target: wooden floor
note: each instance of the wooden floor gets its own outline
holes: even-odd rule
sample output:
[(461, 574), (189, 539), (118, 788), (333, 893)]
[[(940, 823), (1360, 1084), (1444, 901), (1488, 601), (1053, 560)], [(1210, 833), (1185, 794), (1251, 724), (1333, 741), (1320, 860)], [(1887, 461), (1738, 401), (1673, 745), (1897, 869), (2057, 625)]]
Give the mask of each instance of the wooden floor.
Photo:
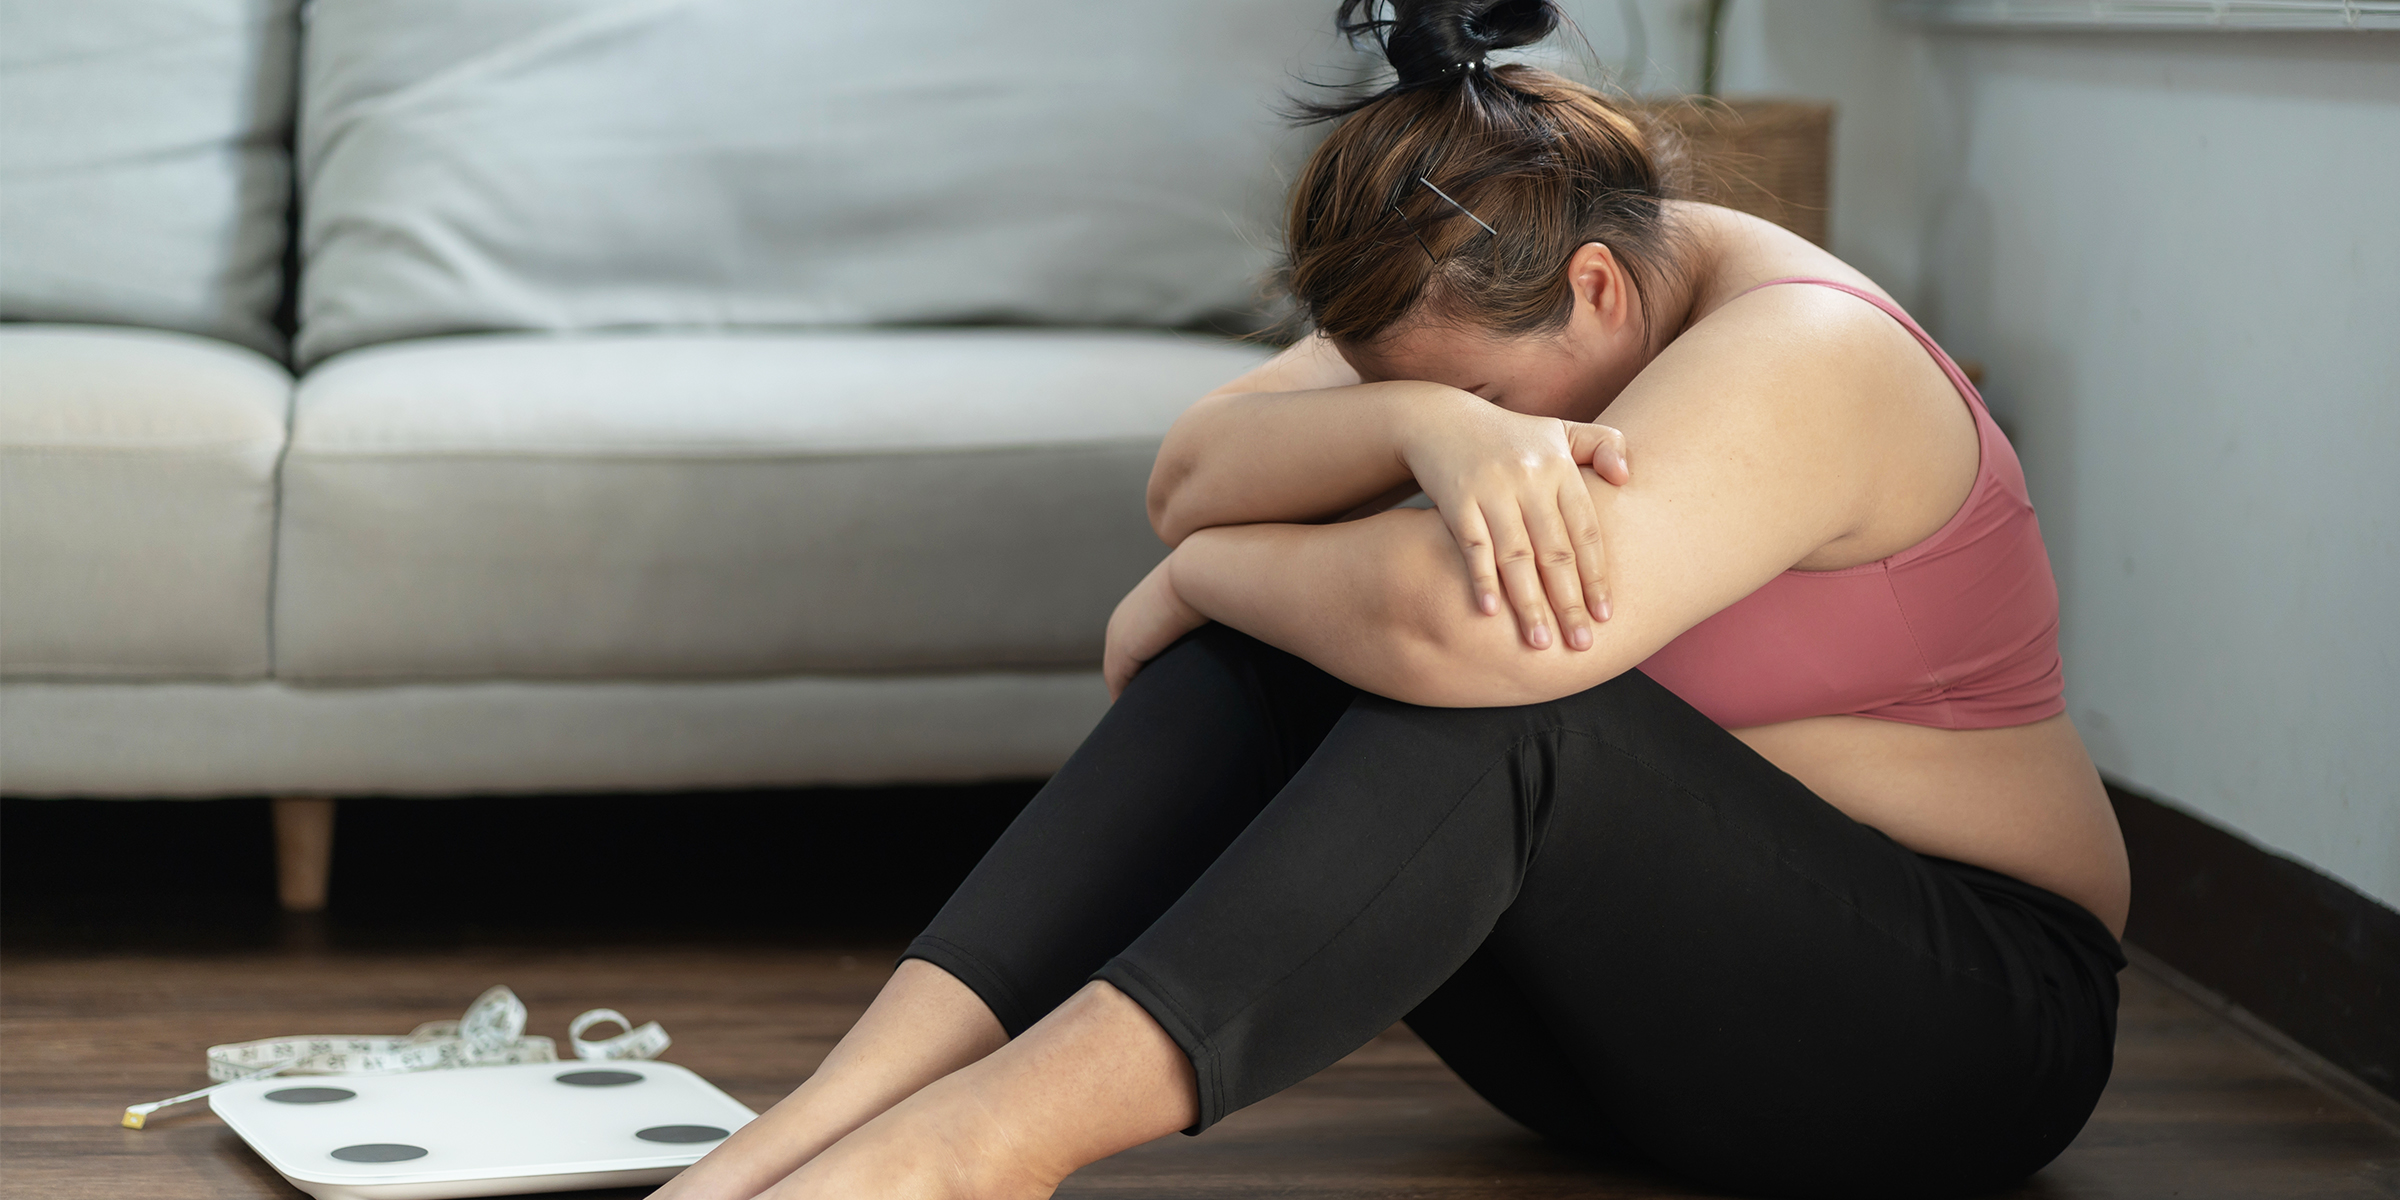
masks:
[[(259, 1200), (298, 1197), (199, 1104), (160, 1117), (144, 1132), (116, 1127), (122, 1106), (201, 1084), (200, 1049), (216, 1042), (307, 1032), (403, 1032), (422, 1021), (453, 1016), (484, 987), (504, 981), (527, 1000), (536, 1031), (564, 1039), (566, 1020), (586, 1007), (607, 1006), (666, 1024), (676, 1043), (668, 1058), (697, 1070), (751, 1106), (763, 1109), (808, 1072), (866, 1003), (888, 968), (894, 947), (662, 949), (655, 945), (609, 951), (413, 950), (110, 954), (11, 953), (0, 965), (0, 1193), (31, 1199)], [(1232, 1117), (1200, 1139), (1170, 1136), (1089, 1168), (1069, 1181), (1062, 1196), (1164, 1199), (1189, 1197), (1660, 1198), (1700, 1195), (1665, 1179), (1587, 1164), (1547, 1148), (1486, 1107), (1405, 1031), (1393, 1031), (1305, 1084)], [(2139, 970), (2127, 972), (2117, 1075), (2090, 1126), (2063, 1158), (2010, 1196), (2027, 1200), (2400, 1197), (2400, 1133), (2310, 1082), (2255, 1042)], [(632, 1198), (637, 1189), (581, 1195)]]

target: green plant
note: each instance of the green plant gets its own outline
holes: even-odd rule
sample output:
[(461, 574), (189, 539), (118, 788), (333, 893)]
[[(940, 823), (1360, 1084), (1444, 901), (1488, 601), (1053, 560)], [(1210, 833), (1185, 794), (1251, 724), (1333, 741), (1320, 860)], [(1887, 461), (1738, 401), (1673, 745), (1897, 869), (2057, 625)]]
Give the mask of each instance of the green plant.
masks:
[(1717, 97), (1722, 47), (1723, 21), (1730, 0), (1706, 0), (1703, 21), (1703, 45), (1699, 94), (1712, 98)]

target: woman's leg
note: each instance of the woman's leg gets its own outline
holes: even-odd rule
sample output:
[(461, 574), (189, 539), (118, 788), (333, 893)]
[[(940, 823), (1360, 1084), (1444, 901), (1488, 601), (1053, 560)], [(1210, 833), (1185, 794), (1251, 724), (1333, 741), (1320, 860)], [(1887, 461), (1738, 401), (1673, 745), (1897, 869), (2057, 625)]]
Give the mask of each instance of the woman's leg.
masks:
[[(1030, 1194), (1074, 1164), (1154, 1133), (1172, 1110), (1192, 1112), (1194, 1130), (1320, 1069), (1412, 1009), (1440, 1050), (1531, 1123), (1571, 1138), (1596, 1125), (1684, 1172), (1744, 1189), (1788, 1194), (1929, 1195), (1989, 1186), (2035, 1169), (2074, 1135), (2106, 1078), (2113, 1013), (2113, 944), (2091, 916), (2020, 883), (1919, 857), (1844, 817), (1643, 676), (1632, 674), (1573, 698), (1519, 709), (1431, 710), (1361, 696), (1304, 767), (1167, 912), (1099, 971), (1180, 1047), (1193, 1069), (1191, 1102), (1157, 1072), (1158, 1038), (1127, 1019), (1112, 1040), (1053, 1021), (871, 1123), (776, 1196), (833, 1195), (903, 1151), (925, 1152), (936, 1130), (960, 1136), (969, 1172), (993, 1168)], [(1533, 1019), (1574, 1078), (1470, 1044), (1479, 1021)], [(1449, 984), (1487, 947), (1511, 1005), (1464, 1005), (1464, 1018), (1440, 1029)], [(1043, 1100), (1063, 1077), (1141, 1081), (1148, 1094), (1066, 1106)]]
[(652, 1200), (750, 1200), (828, 1146), (933, 1081), (992, 1052), (1008, 1040), (997, 1021), (974, 994), (954, 978), (925, 962), (903, 961), (866, 1012), (800, 1087), (653, 1194)]
[[(864, 1123), (938, 1079), (982, 1058), (1048, 1014), (1173, 901), (1273, 795), (1344, 710), (1354, 690), (1301, 661), (1227, 629), (1211, 626), (1182, 641), (1145, 669), (1065, 766), (1031, 803), (920, 938), (867, 1013), (805, 1084), (657, 1194), (660, 1200), (747, 1200)], [(1092, 1016), (1111, 1010), (1086, 1005), (1075, 1029), (1088, 1034)], [(1170, 1041), (1169, 1075), (1190, 1070)], [(1146, 1015), (1122, 1005), (1154, 1031)]]
[[(2119, 950), (2097, 919), (2059, 896), (1970, 866), (1924, 859), (1925, 905), (1872, 938), (1794, 938), (1785, 962), (1738, 937), (1657, 957), (1591, 938), (1583, 955), (1559, 955), (1517, 912), (1545, 906), (1527, 894), (1469, 963), (1407, 1017), (1408, 1024), (1471, 1086), (1518, 1122), (1559, 1142), (1613, 1156), (1632, 1154), (1744, 1195), (1925, 1198), (1986, 1193), (2039, 1170), (2081, 1130), (2110, 1071)], [(1796, 967), (1789, 959), (1814, 951), (1815, 963)]]
[[(1046, 879), (1061, 870), (1086, 883), (1106, 880), (1086, 867), (1085, 832), (1117, 846), (1132, 840), (1108, 831), (1126, 816), (1120, 805), (1047, 807), (1041, 821), (1014, 827), (910, 952), (939, 952), (1002, 1013), (1033, 1011), (1065, 989), (1083, 986), (1003, 1049), (919, 1091), (798, 1171), (760, 1200), (848, 1197), (1043, 1196), (1076, 1167), (1163, 1134), (1203, 1124), (1193, 1053), (1162, 1025), (1158, 1007), (1138, 1005), (1107, 979), (1085, 983), (1116, 947), (1158, 939), (1161, 913), (1188, 910), (1204, 891), (1223, 902), (1229, 889), (1210, 884), (1236, 857), (1266, 855), (1269, 884), (1257, 897), (1286, 911), (1223, 912), (1222, 949), (1238, 960), (1244, 940), (1280, 918), (1314, 929), (1353, 912), (1346, 884), (1388, 873), (1394, 849), (1419, 843), (1425, 796), (1450, 789), (1449, 775), (1482, 770), (1441, 750), (1421, 761), (1377, 734), (1359, 735), (1356, 709), (1346, 707), (1334, 734), (1345, 750), (1312, 729), (1273, 765), (1220, 765), (1206, 778), (1153, 780), (1154, 791), (1170, 796), (1243, 794), (1238, 810), (1211, 800), (1200, 807), (1225, 818), (1165, 879), (1119, 881), (1099, 890), (1051, 886)], [(1309, 781), (1340, 781), (1363, 770), (1392, 788), (1389, 805), (1343, 806), (1338, 825), (1294, 840), (1287, 829), (1261, 834), (1276, 812), (1330, 810)], [(1397, 1020), (1410, 1001), (1390, 998), (1390, 1011), (1359, 1036), (1300, 1031), (1326, 1045), (1348, 1041), (1335, 1057)], [(1253, 661), (1255, 642), (1214, 629), (1206, 640), (1213, 653)], [(1271, 933), (1258, 947), (1272, 958), (1255, 966), (1213, 960), (1200, 973), (1280, 970)], [(1143, 864), (1178, 856), (1164, 844), (1117, 864), (1138, 872)], [(1064, 943), (1080, 947), (1071, 960), (1045, 961), (1034, 952)], [(1019, 977), (1044, 980), (1031, 1003), (1013, 1000)], [(1361, 764), (1398, 753), (1401, 766), (1389, 774)], [(1257, 712), (1261, 706), (1227, 699), (1213, 706), (1219, 712)], [(1342, 883), (1328, 896), (1309, 885), (1319, 872)], [(1112, 921), (1105, 934), (1081, 935), (1086, 921)], [(1109, 900), (1138, 892), (1142, 903), (1119, 908)], [(1050, 936), (1027, 938), (1027, 928), (1051, 930)], [(1297, 1067), (1293, 1081), (1323, 1065)], [(1018, 889), (1041, 901), (1029, 910)], [(1277, 782), (1286, 784), (1262, 817)], [(1092, 797), (1070, 788), (1061, 800)], [(1325, 699), (1355, 700), (1346, 689)]]
[[(1468, 1075), (1535, 1124), (1576, 1140), (1581, 1125), (1699, 1178), (1757, 1193), (1926, 1196), (1992, 1186), (2034, 1171), (2073, 1139), (2107, 1079), (2113, 1035), (2115, 943), (2089, 914), (2026, 884), (1920, 856), (1846, 817), (1638, 671), (1576, 696), (1523, 708), (1434, 711), (1362, 695), (1300, 773), (1180, 901), (1099, 973), (1149, 1010), (1194, 1061), (1202, 1126), (1308, 1076), (1409, 1012), (1436, 1018), (1443, 988), (1487, 948), (1563, 1060), (1589, 1088), (1588, 1102), (1528, 1068)], [(1436, 1050), (1463, 1048), (1434, 1029)]]
[(906, 952), (945, 969), (979, 994), (1011, 1036), (1022, 1033), (1063, 1002), (1179, 899), (1300, 770), (1359, 693), (1313, 666), (1229, 628), (1212, 624), (1196, 631), (1145, 666), (1077, 752), (1010, 827)]
[(1408, 1015), (1409, 1024), (1494, 1105), (1549, 1137), (1590, 1146), (1623, 1148), (1724, 1189), (1760, 1195), (1919, 1198), (1987, 1192), (2037, 1171), (2075, 1138), (2111, 1072), (2119, 948), (2096, 918), (2063, 898), (1989, 871), (1919, 855), (1848, 818), (1644, 678), (1631, 676), (1556, 706), (1563, 734), (1533, 736), (1514, 756), (1520, 777), (1548, 784), (1525, 807), (1540, 814), (1538, 838), (1511, 902), (1466, 965)]
[(762, 1196), (759, 1200), (826, 1200), (868, 1197), (884, 1200), (1040, 1200), (1080, 1166), (1188, 1126), (1196, 1117), (1192, 1069), (1184, 1052), (1137, 1004), (1105, 983), (1090, 983), (1024, 1033), (988, 1057), (936, 1081), (835, 1144)]

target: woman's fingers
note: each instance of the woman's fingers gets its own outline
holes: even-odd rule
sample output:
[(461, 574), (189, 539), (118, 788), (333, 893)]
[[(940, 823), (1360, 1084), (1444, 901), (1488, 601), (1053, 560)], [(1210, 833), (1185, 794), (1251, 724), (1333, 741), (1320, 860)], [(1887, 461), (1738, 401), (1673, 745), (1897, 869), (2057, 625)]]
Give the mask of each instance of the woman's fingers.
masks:
[(1580, 568), (1579, 547), (1557, 500), (1563, 490), (1523, 509), (1533, 546), (1534, 558), (1547, 596), (1548, 606), (1558, 622), (1558, 631), (1565, 645), (1574, 650), (1588, 649), (1592, 645), (1591, 614), (1587, 611), (1583, 572)]
[(1489, 616), (1510, 610), (1526, 644), (1538, 650), (1560, 645), (1580, 651), (1594, 644), (1593, 624), (1610, 618), (1605, 556), (1597, 514), (1581, 471), (1587, 466), (1613, 486), (1629, 482), (1624, 435), (1611, 426), (1478, 410), (1502, 435), (1496, 445), (1450, 447), (1475, 456), (1464, 463), (1411, 459), (1411, 466), (1429, 486), (1463, 556), (1476, 609)]
[(1480, 509), (1472, 505), (1465, 505), (1455, 514), (1446, 508), (1442, 510), (1460, 550), (1469, 575), (1470, 593), (1478, 612), (1486, 616), (1497, 615), (1501, 610), (1501, 581), (1498, 575), (1491, 533)]
[(1484, 522), (1492, 530), (1492, 543), (1508, 605), (1515, 614), (1523, 640), (1534, 649), (1547, 649), (1554, 643), (1551, 605), (1545, 585), (1543, 568), (1519, 510), (1506, 506), (1497, 510), (1483, 509)]
[(1621, 431), (1609, 426), (1586, 423), (1562, 422), (1566, 428), (1572, 456), (1578, 464), (1587, 464), (1607, 482), (1615, 486), (1624, 486), (1629, 480), (1629, 468), (1626, 452), (1626, 439)]
[(1561, 488), (1558, 497), (1558, 507), (1574, 549), (1576, 566), (1585, 601), (1597, 621), (1606, 622), (1611, 614), (1606, 568), (1606, 551), (1592, 496), (1579, 475)]

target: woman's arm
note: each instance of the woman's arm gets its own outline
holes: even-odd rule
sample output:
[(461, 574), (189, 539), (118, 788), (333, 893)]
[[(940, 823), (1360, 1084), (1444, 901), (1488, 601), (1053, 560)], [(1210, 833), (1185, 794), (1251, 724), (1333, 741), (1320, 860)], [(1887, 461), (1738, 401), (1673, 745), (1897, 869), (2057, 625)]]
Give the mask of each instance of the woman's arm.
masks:
[[(1364, 382), (1326, 339), (1313, 334), (1263, 365), (1210, 392), (1179, 417), (1164, 440), (1148, 486), (1147, 503), (1154, 529), (1172, 546), (1198, 528), (1269, 521), (1320, 522), (1382, 510), (1414, 493), (1409, 438), (1421, 457), (1430, 442), (1459, 434), (1459, 416), (1495, 407), (1475, 394), (1425, 380)], [(1625, 459), (1623, 443), (1607, 426), (1574, 426), (1582, 459), (1613, 480), (1622, 480)]]
[(1452, 393), (1471, 401), (1476, 398), (1438, 384), (1411, 382), (1366, 384), (1324, 337), (1313, 334), (1266, 363), (1206, 395), (1176, 420), (1162, 445), (1148, 489), (1149, 515), (1159, 536), (1173, 546), (1201, 527), (1269, 521), (1313, 522), (1337, 519), (1373, 502), (1404, 499), (1411, 478), (1396, 436), (1410, 409)]
[(1518, 633), (1538, 648), (1551, 644), (1554, 630), (1573, 649), (1588, 646), (1590, 625), (1611, 613), (1605, 582), (1605, 551), (1578, 475), (1586, 464), (1614, 484), (1627, 479), (1623, 439), (1614, 428), (1510, 412), (1472, 393), (1437, 383), (1413, 381), (1357, 383), (1358, 375), (1323, 338), (1312, 338), (1197, 402), (1172, 428), (1155, 465), (1148, 498), (1154, 527), (1173, 546), (1203, 528), (1264, 522), (1324, 523), (1380, 513), (1422, 487), (1440, 511), (1468, 568), (1470, 593), (1486, 616), (1512, 611)]
[(1261, 525), (1205, 530), (1187, 539), (1169, 560), (1163, 584), (1193, 613), (1233, 626), (1303, 657), (1368, 691), (1423, 705), (1474, 706), (1537, 702), (1584, 690), (1636, 665), (1685, 630), (1868, 521), (1888, 458), (1890, 389), (1872, 386), (1891, 350), (1887, 331), (1816, 296), (1762, 296), (1744, 301), (1751, 319), (1728, 319), (1693, 329), (1658, 359), (1610, 410), (1610, 418), (1645, 449), (1644, 474), (1621, 488), (1587, 481), (1609, 553), (1614, 618), (1596, 628), (1589, 652), (1530, 648), (1502, 623), (1481, 620), (1469, 604), (1464, 566), (1438, 515), (1406, 509), (1338, 526)]

